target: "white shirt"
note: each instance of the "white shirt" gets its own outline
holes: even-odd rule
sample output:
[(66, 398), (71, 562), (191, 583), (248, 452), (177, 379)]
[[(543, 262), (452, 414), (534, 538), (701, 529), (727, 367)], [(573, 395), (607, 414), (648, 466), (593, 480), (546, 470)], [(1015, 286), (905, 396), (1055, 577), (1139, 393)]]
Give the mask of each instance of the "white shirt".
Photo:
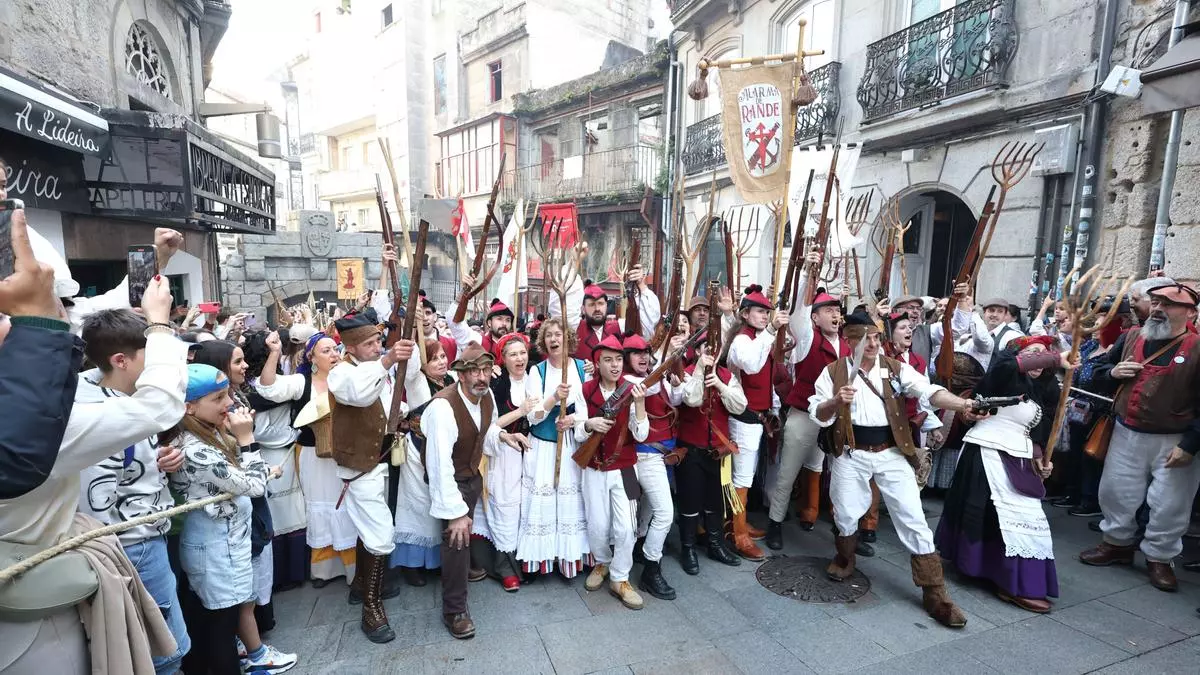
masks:
[[(767, 330), (762, 330), (753, 339), (740, 332), (732, 339), (728, 353), (728, 359), (729, 369), (736, 375), (743, 373), (752, 375), (761, 372), (766, 365), (774, 345), (775, 335)], [(780, 402), (772, 384), (771, 388), (772, 404), (772, 410), (779, 410)]]
[[(805, 305), (802, 300), (794, 307), (790, 317), (789, 328), (796, 344), (789, 356), (789, 363), (798, 364), (805, 359), (812, 347), (815, 336), (814, 327), (811, 316), (813, 310), (811, 305)], [(803, 300), (805, 294), (806, 280), (801, 278), (797, 295)], [(829, 340), (833, 347), (834, 353), (838, 353), (840, 341), (840, 336)]]
[[(425, 459), (431, 500), (430, 516), (443, 520), (451, 520), (467, 515), (469, 510), (455, 480), (452, 454), (454, 445), (458, 439), (458, 429), (450, 402), (437, 397), (428, 405), (422, 417), (422, 429), (426, 435), (427, 442)], [(499, 440), (500, 429), (496, 424), (495, 406), (493, 404), (493, 418), (489, 427), (479, 431), (485, 435), (484, 441), (485, 453), (492, 455)], [(477, 429), (480, 425), (482, 414), (481, 403), (472, 403), (466, 395), (462, 395), (460, 387), (459, 395)], [(485, 396), (492, 397), (490, 390)], [(488, 452), (489, 445), (492, 451)]]
[[(730, 415), (738, 415), (745, 411), (748, 402), (736, 374), (732, 374), (725, 388), (721, 393), (721, 401)], [(681, 386), (683, 404), (688, 406), (697, 408), (703, 405), (705, 390), (703, 378), (699, 376), (700, 369), (698, 365), (693, 372), (688, 374)]]
[(1017, 323), (1002, 324), (989, 331), (982, 317), (975, 313), (971, 313), (969, 329), (956, 345), (955, 351), (966, 353), (978, 360), (985, 370), (989, 367), (993, 352), (999, 353), (1012, 340), (1024, 334)]
[[(918, 404), (927, 409), (931, 407), (930, 399), (936, 392), (945, 390), (940, 386), (931, 384), (928, 379), (907, 364), (903, 364), (899, 373), (889, 373), (878, 358), (866, 376), (879, 392), (883, 394), (883, 380), (885, 376), (892, 380), (896, 394), (918, 399)], [(862, 377), (861, 370), (859, 376), (849, 382), (856, 390), (850, 409), (852, 423), (861, 426), (883, 427), (889, 425), (883, 401), (864, 383), (858, 380)], [(819, 419), (817, 414), (818, 406), (834, 397), (833, 384), (831, 372), (833, 368), (847, 368), (848, 361), (842, 359), (829, 365), (816, 380), (814, 393), (809, 400), (809, 414), (811, 419), (822, 427), (832, 426), (837, 418), (836, 414), (825, 420)]]
[[(649, 288), (640, 288), (637, 304), (641, 321), (641, 336), (648, 340), (652, 337), (655, 328), (662, 319), (662, 311), (659, 299)], [(579, 325), (582, 319), (582, 306), (584, 299), (584, 288), (581, 277), (577, 277), (566, 293), (567, 309), (565, 320), (569, 328), (573, 329)], [(551, 317), (562, 317), (563, 313), (556, 293), (549, 293), (547, 314)], [(602, 326), (596, 333), (597, 338), (603, 337)], [(624, 319), (617, 320), (624, 331)]]
[[(639, 420), (636, 409), (633, 405), (631, 399), (629, 414), (628, 427), (635, 443), (643, 443), (649, 435), (650, 424), (648, 415)], [(586, 430), (583, 425), (576, 425), (575, 430), (576, 441), (583, 444), (593, 433)], [(609, 389), (601, 382), (598, 388), (602, 397), (605, 401), (616, 392), (616, 387)]]
[(389, 370), (384, 368), (380, 360), (361, 362), (353, 359), (353, 362), (342, 361), (335, 365), (328, 375), (327, 384), (329, 393), (340, 404), (358, 407), (369, 407), (377, 400), (382, 403), (385, 415), (389, 416), (394, 386), (394, 380)]

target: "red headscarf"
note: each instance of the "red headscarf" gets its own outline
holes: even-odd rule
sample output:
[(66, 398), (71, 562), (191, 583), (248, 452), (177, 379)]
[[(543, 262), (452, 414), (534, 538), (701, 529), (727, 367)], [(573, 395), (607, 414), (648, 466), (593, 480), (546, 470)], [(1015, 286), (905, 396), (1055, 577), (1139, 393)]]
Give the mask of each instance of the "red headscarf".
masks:
[(1015, 345), (1018, 352), (1022, 351), (1034, 344), (1042, 344), (1048, 351), (1057, 347), (1057, 337), (1046, 335), (1039, 336), (1021, 336), (1011, 340), (1011, 344)]

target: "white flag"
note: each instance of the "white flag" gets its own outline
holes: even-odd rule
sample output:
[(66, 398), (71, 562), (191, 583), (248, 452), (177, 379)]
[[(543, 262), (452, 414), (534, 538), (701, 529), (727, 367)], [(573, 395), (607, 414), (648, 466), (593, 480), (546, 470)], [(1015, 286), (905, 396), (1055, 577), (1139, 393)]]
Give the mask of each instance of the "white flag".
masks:
[[(524, 291), (528, 289), (527, 261), (528, 257), (527, 242), (517, 242), (524, 225), (524, 200), (517, 200), (514, 211), (503, 234), (502, 245), (504, 253), (501, 265), (501, 275), (496, 296), (507, 305), (514, 303), (517, 291)], [(515, 314), (519, 313), (517, 307), (510, 307)]]
[[(789, 215), (794, 223), (803, 209), (803, 197), (810, 170), (816, 170), (810, 196), (810, 208), (808, 214), (808, 222), (801, 224), (799, 236), (815, 236), (818, 228), (833, 150), (832, 146), (826, 146), (820, 150), (801, 148), (791, 154), (792, 170), (789, 192)], [(857, 248), (864, 240), (849, 233), (845, 212), (848, 201), (852, 197), (851, 188), (861, 149), (861, 145), (841, 148), (838, 158), (837, 175), (841, 190), (834, 193), (828, 218), (837, 226), (829, 230), (829, 238), (826, 244), (826, 256), (837, 257), (849, 250)]]

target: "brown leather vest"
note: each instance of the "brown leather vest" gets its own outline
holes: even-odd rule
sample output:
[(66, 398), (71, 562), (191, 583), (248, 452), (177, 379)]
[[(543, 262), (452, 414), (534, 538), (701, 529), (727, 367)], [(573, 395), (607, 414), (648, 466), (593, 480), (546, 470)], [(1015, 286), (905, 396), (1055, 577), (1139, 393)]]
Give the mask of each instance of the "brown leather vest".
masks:
[[(380, 399), (376, 399), (371, 405), (364, 407), (351, 406), (338, 403), (333, 395), (329, 396), (332, 424), (332, 441), (333, 459), (338, 465), (355, 471), (366, 472), (373, 470), (380, 461), (380, 456), (387, 425), (387, 413)], [(346, 363), (358, 367), (347, 354), (342, 360)]]
[[(902, 365), (899, 361), (880, 354), (877, 358), (881, 359), (885, 371), (882, 375), (883, 386), (881, 392), (888, 422), (898, 449), (907, 457), (916, 454), (903, 396), (898, 396), (891, 385), (891, 377), (899, 375)], [(850, 431), (853, 424), (846, 408), (841, 408), (831, 429), (832, 437), (832, 447), (830, 451), (835, 457), (840, 456), (849, 443)], [(833, 382), (833, 389), (835, 393), (848, 383), (849, 378), (848, 367), (849, 358), (843, 357), (828, 366)], [(868, 387), (865, 383), (856, 381), (856, 387)], [(875, 396), (868, 388), (867, 396)]]
[[(477, 427), (468, 410), (461, 394), (461, 385), (456, 384), (441, 391), (432, 398), (449, 401), (458, 431), (457, 439), (452, 448), (451, 456), (455, 481), (466, 481), (480, 476), (480, 467), (487, 430), (493, 421), (494, 401), (490, 392), (480, 399), (480, 426)], [(429, 442), (421, 445), (422, 463), (428, 466), (425, 460)]]

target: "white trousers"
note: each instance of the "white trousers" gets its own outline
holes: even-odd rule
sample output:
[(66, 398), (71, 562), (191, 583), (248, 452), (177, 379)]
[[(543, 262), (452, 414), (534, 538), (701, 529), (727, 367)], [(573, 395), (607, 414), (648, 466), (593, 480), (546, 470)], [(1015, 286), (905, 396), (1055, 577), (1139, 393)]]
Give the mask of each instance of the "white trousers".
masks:
[(884, 501), (899, 538), (911, 554), (921, 555), (935, 552), (933, 535), (924, 514), (914, 472), (902, 453), (895, 447), (876, 453), (859, 450), (844, 452), (840, 457), (831, 457), (830, 495), (836, 525), (842, 536), (849, 536), (858, 530), (859, 519), (869, 510), (872, 500), (870, 481), (874, 479)]
[(633, 552), (635, 528), (633, 505), (626, 495), (620, 470), (600, 471), (587, 467), (582, 473), (582, 485), (589, 546), (596, 563), (609, 565), (609, 579), (614, 582), (627, 581), (633, 565)]
[[(340, 508), (345, 509), (366, 549), (370, 554), (382, 556), (390, 555), (395, 546), (393, 518), (386, 500), (387, 478), (387, 464), (381, 463), (368, 473), (350, 483)], [(359, 471), (337, 466), (337, 477), (345, 481), (359, 475)]]
[(1186, 467), (1170, 468), (1165, 467), (1166, 458), (1179, 441), (1182, 434), (1148, 434), (1136, 432), (1116, 422), (1104, 465), (1098, 496), (1103, 518), (1100, 525), (1105, 541), (1115, 545), (1130, 545), (1134, 543), (1137, 529), (1136, 512), (1144, 501), (1150, 509), (1150, 516), (1140, 547), (1148, 560), (1168, 563), (1182, 552), (1182, 537), (1188, 527), (1193, 499), (1200, 484), (1200, 461), (1194, 460)]
[(638, 452), (637, 477), (643, 493), (639, 505), (639, 517), (638, 536), (646, 536), (641, 550), (648, 561), (659, 561), (662, 557), (663, 545), (672, 525), (674, 515), (672, 498), (666, 466), (663, 459), (663, 455), (657, 452)]
[(806, 469), (818, 473), (823, 471), (824, 454), (817, 445), (818, 436), (821, 429), (809, 416), (807, 412), (792, 409), (784, 426), (782, 442), (779, 454), (778, 469), (769, 495), (770, 503), (770, 519), (776, 523), (784, 521), (793, 486), (801, 470)]
[(753, 484), (763, 432), (763, 424), (748, 424), (731, 419), (729, 423), (730, 433), (730, 440), (738, 446), (738, 452), (733, 455), (732, 466), (733, 471), (732, 482), (735, 488), (750, 488)]

